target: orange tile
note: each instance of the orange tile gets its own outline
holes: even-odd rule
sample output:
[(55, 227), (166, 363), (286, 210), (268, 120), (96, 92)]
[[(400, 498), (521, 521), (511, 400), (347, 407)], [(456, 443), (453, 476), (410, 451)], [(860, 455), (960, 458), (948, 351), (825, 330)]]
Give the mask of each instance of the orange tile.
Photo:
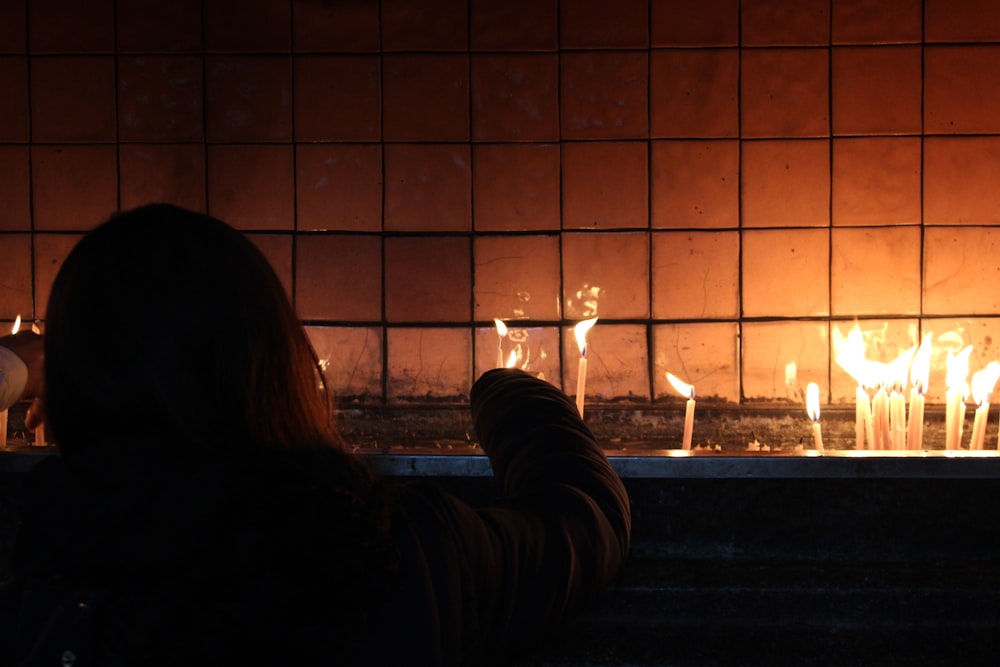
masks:
[(467, 55), (447, 54), (403, 54), (383, 56), (383, 136), (388, 141), (468, 141), (470, 133), (469, 120), (469, 59)]
[(560, 332), (558, 327), (519, 327), (517, 321), (506, 321), (507, 333), (501, 340), (495, 326), (475, 328), (476, 360), (476, 377), (489, 370), (498, 367), (498, 359), (503, 361), (503, 366), (517, 368), (549, 382), (558, 387), (561, 387), (560, 344)]
[(467, 402), (472, 383), (472, 331), (465, 328), (437, 328), (390, 328), (386, 331), (388, 356), (386, 367), (387, 399), (392, 403), (439, 401), (445, 400), (460, 403)]
[(751, 230), (743, 233), (742, 258), (742, 304), (744, 317), (775, 317), (824, 316), (829, 314), (829, 274), (830, 252), (828, 231), (824, 229), (786, 229), (782, 230)]
[(581, 139), (640, 138), (649, 134), (648, 100), (649, 76), (648, 53), (643, 51), (564, 52), (560, 53), (560, 120), (563, 139)]
[(27, 58), (20, 56), (0, 57), (0, 90), (4, 91), (4, 102), (0, 107), (0, 141), (21, 142), (27, 142), (29, 138), (28, 87)]
[(35, 300), (34, 315), (35, 319), (44, 319), (52, 284), (65, 258), (82, 237), (82, 234), (35, 234), (34, 239), (34, 296)]
[(0, 218), (0, 231), (27, 231), (31, 229), (30, 186), (30, 171), (29, 150), (27, 146), (9, 145), (0, 145), (0, 202), (3, 202), (4, 213)]
[(208, 147), (208, 213), (242, 230), (290, 230), (294, 228), (294, 167), (291, 146), (277, 145), (220, 145)]
[[(791, 446), (809, 433), (803, 398), (805, 385), (812, 381), (824, 386), (829, 375), (828, 326), (826, 322), (781, 321), (777, 322), (746, 322), (741, 325), (742, 334), (741, 369), (744, 402), (784, 402), (802, 409), (803, 434), (789, 433), (789, 442), (776, 444)], [(788, 374), (789, 364), (794, 364), (795, 374)], [(764, 443), (774, 447), (776, 443)], [(792, 381), (786, 383), (786, 376)]]
[(201, 57), (152, 56), (120, 57), (118, 67), (118, 118), (119, 138), (123, 141), (199, 141), (204, 139), (203, 63)]
[[(948, 353), (957, 354), (964, 348), (971, 345), (973, 349), (969, 357), (969, 381), (973, 375), (998, 357), (997, 344), (1000, 339), (1000, 318), (989, 316), (983, 317), (958, 317), (928, 318), (921, 321), (921, 332), (933, 333), (932, 351), (929, 382), (926, 398), (928, 403), (942, 406), (946, 403)], [(990, 403), (995, 404), (1000, 402), (1000, 387), (995, 387)], [(971, 396), (968, 400), (967, 413), (970, 419), (975, 405)], [(944, 422), (943, 411), (938, 418)], [(943, 442), (938, 446), (943, 449)], [(997, 410), (993, 407), (991, 414)], [(997, 418), (991, 415), (991, 420)]]
[(951, 0), (925, 0), (925, 39), (929, 42), (976, 42), (1000, 40), (1000, 6), (990, 0), (967, 0), (963, 2), (955, 2)]
[(26, 52), (27, 36), (24, 28), (26, 20), (26, 3), (20, 2), (11, 2), (9, 3), (0, 3), (0, 53), (15, 53), (22, 54)]
[(873, 137), (854, 139), (835, 139), (833, 145), (832, 219), (834, 225), (920, 224), (921, 218), (921, 139), (917, 137)]
[(292, 133), (292, 82), (291, 61), (289, 56), (222, 56), (206, 58), (206, 135), (209, 142), (275, 142), (290, 141)]
[(458, 231), (471, 229), (471, 180), (470, 147), (466, 144), (387, 144), (384, 149), (385, 172), (384, 229), (395, 231)]
[(922, 22), (922, 0), (839, 0), (832, 4), (832, 40), (834, 44), (846, 44), (917, 43), (921, 42)]
[(648, 8), (649, 0), (618, 0), (614, 2), (607, 2), (603, 0), (576, 0), (572, 3), (560, 5), (559, 27), (560, 31), (560, 46), (564, 49), (593, 48), (643, 48), (649, 46)]
[(740, 398), (738, 353), (740, 348), (737, 322), (718, 322), (714, 323), (659, 324), (652, 326), (654, 399), (672, 402), (684, 400), (670, 384), (665, 373), (670, 372), (685, 382), (694, 386), (696, 401), (738, 403)]
[(469, 4), (471, 26), (470, 45), (473, 50), (516, 50), (520, 51), (555, 50), (558, 46), (558, 0), (511, 0), (499, 3), (488, 0), (472, 0)]
[(561, 318), (559, 238), (554, 235), (508, 235), (478, 237), (474, 239), (475, 303), (474, 316), (476, 320), (505, 319), (557, 320)]
[(471, 315), (470, 303), (472, 294), (469, 239), (461, 237), (390, 237), (385, 239), (385, 315), (389, 322), (467, 322)]
[(739, 0), (704, 0), (696, 4), (686, 0), (657, 0), (651, 4), (651, 38), (653, 47), (670, 46), (738, 46), (740, 16)]
[(995, 186), (996, 175), (1000, 169), (1000, 137), (957, 138), (943, 137), (929, 137), (924, 140), (924, 221), (927, 225), (950, 224), (1000, 224), (1000, 193)]
[[(18, 314), (24, 319), (31, 320), (34, 316), (32, 300), (32, 235), (26, 234), (4, 234), (0, 237), (4, 250), (3, 276), (0, 280), (0, 319), (13, 320)], [(5, 322), (0, 324), (0, 332), (9, 334), (10, 328)]]
[(734, 228), (739, 225), (739, 143), (734, 140), (715, 140), (711, 141), (658, 141), (652, 143), (652, 189), (651, 204), (652, 226), (658, 228)]
[[(650, 401), (650, 390), (647, 333), (645, 325), (633, 324), (606, 324), (599, 321), (587, 334), (587, 365), (584, 389), (584, 418), (589, 405), (613, 401), (618, 404), (626, 401), (645, 402)], [(577, 395), (580, 353), (572, 327), (563, 327), (563, 390), (575, 400)]]
[(418, 3), (407, 0), (381, 0), (381, 25), (383, 50), (388, 51), (465, 51), (468, 47), (468, 5), (466, 0), (424, 0)]
[(649, 234), (642, 232), (598, 232), (594, 233), (564, 233), (562, 238), (563, 284), (563, 317), (573, 319), (582, 319), (598, 316), (609, 318), (649, 318)]
[(75, 57), (37, 57), (32, 59), (30, 83), (31, 105), (31, 132), (34, 141), (53, 142), (89, 142), (114, 141), (116, 136), (115, 101), (115, 62), (113, 57), (97, 56), (79, 56)]
[(198, 0), (174, 0), (169, 3), (151, 3), (146, 0), (117, 0), (117, 48), (120, 53), (148, 52), (171, 53), (196, 52), (202, 50), (202, 2)]
[(555, 54), (542, 53), (538, 54), (495, 54), (473, 55), (471, 83), (472, 97), (472, 134), (475, 141), (557, 141), (559, 137), (558, 95), (559, 57)]
[(254, 233), (247, 236), (263, 254), (280, 280), (289, 299), (293, 299), (292, 241), (292, 234), (266, 234)]
[(747, 49), (742, 52), (741, 97), (742, 137), (816, 137), (829, 135), (829, 57), (826, 49), (810, 49), (788, 48), (784, 49)]
[(382, 329), (374, 327), (332, 327), (306, 326), (305, 330), (317, 355), (328, 390), (339, 407), (348, 407), (355, 403), (381, 403), (383, 366), (382, 351)]
[(831, 311), (834, 316), (914, 315), (920, 314), (921, 235), (919, 227), (880, 227), (876, 228), (841, 228), (833, 230), (831, 256)]
[(560, 229), (560, 147), (556, 144), (526, 144), (477, 144), (473, 146), (473, 197), (475, 229), (482, 231), (512, 231)]
[(67, 2), (63, 0), (34, 0), (28, 2), (29, 50), (34, 53), (112, 53), (115, 47), (114, 22), (114, 0), (98, 0), (83, 2)]
[(996, 111), (1000, 103), (1000, 46), (976, 46), (931, 46), (924, 50), (925, 68), (924, 79), (925, 85), (924, 128), (927, 133), (995, 133), (1000, 131), (1000, 114)]
[(381, 134), (380, 59), (376, 56), (331, 56), (298, 56), (294, 63), (294, 110), (295, 138), (299, 141), (379, 141)]
[(291, 4), (285, 0), (213, 0), (204, 4), (204, 36), (206, 50), (212, 52), (287, 52), (290, 48), (291, 22)]
[(298, 235), (296, 245), (296, 308), (301, 318), (308, 320), (327, 320), (380, 322), (382, 318), (382, 239), (376, 235)]
[(568, 229), (643, 228), (648, 226), (648, 145), (643, 142), (587, 142), (587, 143), (562, 143), (563, 228)]
[(827, 45), (830, 39), (830, 2), (826, 0), (741, 0), (742, 24), (742, 42), (744, 46), (774, 46), (781, 45), (790, 46)]
[(206, 211), (206, 171), (204, 146), (200, 144), (119, 144), (120, 175), (120, 194), (121, 206), (126, 209), (152, 202), (167, 202), (198, 211)]
[(1000, 312), (1000, 294), (993, 288), (997, 273), (997, 258), (1000, 253), (1000, 229), (983, 227), (956, 228), (940, 227), (930, 227), (925, 230), (923, 314), (931, 316), (956, 315), (988, 315)]
[(690, 137), (723, 138), (739, 136), (738, 106), (737, 102), (739, 86), (739, 55), (736, 49), (679, 50), (653, 50), (650, 63), (651, 93), (651, 135), (657, 137)]
[(742, 224), (747, 227), (776, 226), (825, 226), (829, 224), (830, 190), (830, 177), (829, 140), (771, 140), (763, 141), (743, 142), (742, 157)]
[(380, 231), (382, 227), (382, 147), (376, 144), (298, 144), (296, 152), (296, 184), (297, 230), (329, 230)]
[(378, 52), (380, 43), (379, 30), (379, 4), (366, 2), (348, 3), (300, 2), (294, 4), (293, 29), (293, 47), (296, 52)]
[[(858, 381), (836, 362), (837, 339), (842, 340), (857, 326), (863, 334), (865, 358), (871, 361), (888, 363), (898, 358), (920, 342), (919, 319), (885, 319), (854, 319), (831, 322), (831, 404), (846, 404), (854, 407)], [(935, 368), (939, 352), (935, 351), (932, 366), (931, 389), (937, 381)], [(926, 324), (923, 330), (928, 331)], [(869, 390), (869, 395), (875, 393)]]
[(838, 47), (833, 50), (833, 130), (835, 134), (896, 134), (921, 133), (921, 93), (922, 59), (920, 46), (884, 46), (880, 47)]
[(104, 220), (118, 208), (117, 195), (118, 183), (117, 151), (115, 145), (89, 146), (36, 146), (31, 147), (32, 173), (32, 198), (34, 230), (82, 231), (89, 230)]
[(737, 318), (739, 314), (739, 235), (737, 231), (725, 232), (653, 232), (652, 239), (652, 313), (655, 319), (710, 319)]

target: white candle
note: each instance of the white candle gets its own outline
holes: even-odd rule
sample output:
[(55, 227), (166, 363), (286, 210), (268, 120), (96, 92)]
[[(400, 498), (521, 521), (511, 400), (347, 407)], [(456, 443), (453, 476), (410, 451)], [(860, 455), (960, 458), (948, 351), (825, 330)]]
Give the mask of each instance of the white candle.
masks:
[(821, 432), (820, 421), (820, 410), (819, 387), (815, 382), (810, 382), (807, 386), (806, 397), (807, 413), (812, 422), (814, 445), (815, 449), (820, 452), (824, 451)]
[(876, 450), (884, 450), (889, 449), (890, 444), (889, 423), (889, 398), (885, 390), (881, 385), (876, 392), (872, 400), (873, 439), (869, 448)]
[(985, 428), (987, 419), (989, 403), (984, 402), (978, 406), (975, 412), (972, 432), (971, 436), (969, 450), (982, 450), (984, 446)]
[(574, 332), (580, 355), (577, 378), (576, 401), (576, 405), (581, 418), (583, 418), (584, 412), (584, 403), (587, 369), (587, 344), (586, 337), (587, 333), (594, 325), (599, 318), (595, 317), (590, 319), (579, 322), (574, 328)]
[(671, 373), (667, 372), (666, 377), (673, 387), (683, 396), (687, 397), (685, 409), (685, 415), (682, 439), (682, 450), (690, 450), (692, 442), (693, 432), (693, 424), (695, 408), (695, 395), (694, 386), (686, 383)]
[(895, 450), (901, 450), (905, 448), (906, 427), (905, 404), (905, 400), (902, 388), (898, 384), (893, 386), (893, 389), (889, 397), (889, 419), (890, 441), (890, 449)]
[(925, 332), (910, 367), (910, 380), (912, 387), (910, 394), (906, 449), (917, 451), (922, 449), (922, 437), (925, 402), (925, 394), (928, 386), (931, 360), (933, 333)]
[[(0, 447), (6, 447), (8, 426), (9, 419), (8, 410), (4, 410), (0, 411)], [(15, 319), (11, 332), (12, 335), (18, 333), (21, 323), (21, 316), (18, 314)]]
[(503, 345), (503, 341), (507, 334), (507, 328), (504, 322), (498, 318), (494, 318), (494, 321), (498, 336), (497, 355), (496, 368), (504, 368)]
[(869, 446), (873, 441), (873, 433), (872, 416), (870, 399), (864, 387), (859, 384), (856, 390), (856, 449), (861, 450), (865, 449), (866, 436)]
[(973, 375), (971, 383), (971, 390), (974, 402), (978, 405), (975, 414), (969, 449), (974, 450), (980, 450), (984, 449), (985, 432), (988, 419), (989, 399), (994, 387), (1000, 376), (1000, 362), (993, 361)]
[(948, 349), (946, 384), (947, 382), (946, 401), (946, 437), (945, 450), (955, 450), (960, 448), (965, 415), (965, 400), (969, 390), (967, 381), (968, 373), (968, 361), (973, 348), (969, 345), (957, 354)]

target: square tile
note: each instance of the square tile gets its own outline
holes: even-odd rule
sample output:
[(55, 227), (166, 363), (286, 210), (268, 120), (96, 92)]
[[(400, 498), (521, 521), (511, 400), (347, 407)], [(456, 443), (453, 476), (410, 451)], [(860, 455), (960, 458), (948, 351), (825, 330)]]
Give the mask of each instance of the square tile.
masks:
[(740, 403), (739, 370), (739, 331), (737, 322), (715, 322), (709, 323), (658, 324), (652, 326), (653, 364), (653, 390), (655, 400), (664, 399), (669, 402), (679, 402), (684, 400), (667, 380), (666, 373), (670, 372), (695, 388), (695, 399), (711, 402)]
[(294, 110), (295, 138), (299, 141), (378, 141), (381, 137), (381, 100), (380, 61), (378, 56), (345, 55), (297, 56), (294, 62)]
[(265, 257), (280, 281), (290, 302), (292, 302), (293, 296), (292, 238), (292, 234), (273, 234), (251, 233), (248, 237)]
[(287, 52), (290, 48), (291, 22), (291, 4), (286, 0), (213, 0), (203, 4), (205, 50), (212, 52)]
[(468, 4), (466, 0), (425, 0), (419, 3), (408, 0), (381, 0), (382, 45), (384, 51), (465, 51), (468, 47)]
[[(5, 234), (1, 236), (4, 256), (3, 278), (0, 282), (0, 318), (11, 321), (19, 315), (24, 319), (33, 319), (34, 315), (32, 297), (32, 239), (30, 234)], [(4, 335), (10, 331), (5, 321), (0, 327)]]
[(924, 4), (925, 38), (927, 42), (990, 42), (1000, 40), (1000, 6), (990, 0), (967, 0), (963, 2), (957, 2), (946, 0), (925, 0)]
[(747, 46), (797, 46), (830, 44), (830, 0), (741, 0), (742, 45)]
[(519, 51), (556, 50), (558, 46), (558, 0), (511, 0), (500, 3), (489, 0), (472, 0), (469, 4), (471, 33), (470, 44), (472, 50), (515, 50)]
[(34, 319), (44, 319), (52, 284), (61, 267), (64, 260), (82, 237), (82, 234), (35, 234), (34, 239), (34, 296), (35, 300), (34, 313)]
[(31, 229), (30, 183), (30, 170), (29, 147), (22, 145), (0, 145), (0, 202), (3, 202), (4, 213), (0, 218), (0, 231), (27, 231)]
[(387, 333), (387, 400), (392, 403), (424, 402), (445, 400), (457, 403), (467, 403), (472, 383), (472, 331), (465, 328), (408, 328), (388, 328)]
[(280, 145), (220, 145), (208, 147), (208, 212), (241, 230), (292, 230), (294, 226), (294, 168), (292, 147)]
[(14, 53), (23, 54), (27, 51), (26, 18), (26, 2), (9, 2), (0, 4), (0, 53)]
[(737, 137), (739, 133), (738, 98), (739, 90), (739, 52), (735, 49), (709, 49), (689, 50), (674, 49), (652, 51), (650, 65), (650, 100), (652, 137), (690, 137), (723, 138)]
[[(619, 407), (622, 402), (638, 402), (647, 403), (650, 399), (650, 388), (647, 335), (646, 326), (639, 324), (604, 324), (599, 321), (587, 334), (587, 362), (584, 386), (584, 415), (586, 419), (586, 407), (595, 403), (615, 402)], [(580, 373), (580, 352), (571, 326), (563, 329), (563, 390), (575, 400), (578, 392), (578, 380)]]
[(781, 49), (747, 49), (742, 52), (741, 97), (742, 137), (815, 137), (828, 136), (830, 132), (829, 105), (829, 55), (826, 49), (785, 48)]
[(829, 314), (829, 276), (830, 254), (828, 231), (824, 229), (784, 229), (780, 230), (751, 230), (743, 233), (742, 258), (742, 301), (744, 317), (782, 317), (825, 316)]
[(475, 303), (474, 316), (476, 320), (507, 319), (556, 320), (561, 318), (560, 299), (560, 276), (559, 237), (555, 235), (507, 235), (475, 237), (474, 242)]
[(739, 0), (704, 0), (696, 4), (686, 0), (657, 0), (651, 3), (651, 39), (653, 47), (672, 46), (697, 47), (702, 46), (738, 46), (740, 17)]
[(206, 211), (206, 180), (205, 147), (200, 144), (119, 144), (120, 177), (120, 196), (122, 209), (127, 209), (151, 202), (165, 202), (202, 212)]
[(924, 245), (924, 280), (923, 313), (928, 316), (956, 315), (961, 314), (988, 315), (1000, 312), (1000, 292), (992, 288), (997, 276), (997, 258), (1000, 253), (1000, 229), (981, 227), (958, 228), (930, 227), (925, 230)]
[(832, 222), (835, 226), (854, 225), (919, 224), (921, 220), (921, 173), (922, 143), (919, 137), (873, 137), (853, 139), (849, 138), (834, 139), (833, 146)]
[(507, 333), (503, 338), (499, 336), (495, 326), (487, 327), (476, 327), (475, 332), (476, 358), (476, 377), (495, 367), (511, 367), (520, 369), (541, 379), (545, 379), (557, 387), (561, 387), (561, 377), (560, 332), (558, 327), (519, 327), (517, 321), (506, 321)]
[(296, 281), (295, 305), (300, 317), (307, 320), (330, 320), (354, 322), (380, 322), (382, 318), (382, 239), (376, 235), (301, 235), (297, 236), (295, 265)]
[(834, 44), (920, 43), (922, 37), (923, 20), (921, 0), (838, 0), (832, 4), (832, 40)]
[(832, 231), (831, 268), (831, 311), (834, 316), (920, 315), (921, 235), (919, 227), (878, 227), (874, 228), (839, 228)]
[(384, 229), (394, 231), (461, 231), (471, 229), (471, 172), (470, 147), (466, 144), (386, 144), (384, 150), (385, 172)]
[[(921, 332), (932, 333), (932, 350), (929, 380), (926, 398), (927, 402), (943, 406), (946, 402), (948, 353), (957, 354), (968, 345), (973, 347), (969, 360), (969, 370), (968, 381), (978, 371), (997, 358), (996, 344), (1000, 339), (1000, 321), (997, 317), (985, 316), (983, 317), (958, 317), (928, 318), (921, 321)], [(968, 399), (968, 412), (972, 412), (974, 403), (970, 395)], [(997, 403), (997, 393), (995, 388), (991, 403)], [(944, 416), (943, 411), (938, 418), (943, 422)], [(944, 443), (937, 445), (943, 450)]]
[(469, 122), (469, 60), (467, 55), (447, 54), (404, 54), (383, 56), (382, 89), (384, 98), (383, 111), (383, 134), (387, 141), (468, 141), (470, 133)]
[[(804, 386), (810, 381), (820, 382), (829, 376), (829, 341), (828, 326), (826, 322), (792, 321), (771, 322), (744, 322), (741, 326), (742, 349), (741, 349), (743, 400), (750, 403), (759, 402), (780, 402), (792, 404), (802, 409), (803, 423), (807, 421), (803, 404)], [(790, 387), (786, 382), (786, 370), (789, 364), (794, 364), (796, 369), (794, 385)], [(790, 434), (790, 442), (785, 444), (791, 445), (799, 439)], [(803, 426), (803, 435), (808, 434), (807, 426)]]
[(32, 140), (44, 142), (89, 142), (114, 141), (116, 137), (115, 94), (115, 62), (113, 57), (93, 56), (78, 56), (69, 58), (55, 57), (37, 57), (32, 59), (30, 83)]
[(648, 172), (648, 145), (644, 142), (586, 142), (586, 143), (562, 143), (563, 228), (570, 229), (648, 228), (649, 177)]
[(1000, 102), (1000, 46), (933, 46), (924, 48), (924, 128), (927, 133), (995, 133), (1000, 131), (1000, 120), (995, 111)]
[(0, 141), (7, 142), (27, 142), (29, 138), (28, 81), (28, 67), (27, 58), (20, 56), (5, 56), (0, 58), (0, 90), (4, 91), (4, 104), (0, 105)]
[(293, 14), (293, 48), (298, 53), (317, 52), (378, 52), (380, 45), (379, 2), (352, 2), (340, 3), (318, 2), (295, 2)]
[(683, 319), (733, 319), (739, 317), (739, 259), (740, 241), (738, 232), (713, 231), (709, 232), (653, 232), (652, 237), (652, 312), (654, 319), (678, 320)]
[(118, 179), (117, 150), (114, 145), (84, 146), (36, 146), (31, 147), (33, 221), (35, 230), (86, 231), (107, 219), (110, 214), (118, 209)]
[(574, 0), (574, 2), (561, 4), (559, 20), (561, 49), (617, 48), (643, 48), (649, 46), (649, 27), (648, 22), (649, 0), (618, 0), (614, 2), (607, 2), (603, 0)]
[(109, 53), (115, 50), (114, 20), (114, 0), (31, 0), (28, 4), (29, 48), (32, 53)]
[(223, 56), (206, 58), (206, 134), (209, 142), (277, 142), (290, 141), (292, 134), (292, 82), (291, 61), (288, 56)]
[(123, 57), (118, 60), (118, 128), (120, 141), (199, 141), (204, 139), (203, 63), (201, 57), (164, 56)]
[(995, 185), (1000, 168), (1000, 137), (959, 138), (955, 137), (929, 137), (924, 140), (924, 224), (929, 225), (952, 224), (1000, 224), (1000, 193)]
[(480, 231), (556, 230), (560, 228), (560, 147), (556, 144), (525, 144), (477, 144), (473, 146), (473, 188), (474, 228)]
[(382, 231), (382, 147), (377, 144), (298, 144), (296, 152), (296, 184), (297, 230), (327, 230)]
[[(837, 361), (838, 340), (844, 340), (857, 325), (863, 337), (865, 358), (870, 361), (889, 364), (921, 341), (920, 322), (916, 319), (885, 319), (835, 320), (831, 324), (831, 403), (854, 406), (858, 381), (849, 374)], [(939, 378), (943, 383), (943, 369), (940, 376), (936, 375), (935, 367), (945, 368), (943, 358), (939, 358), (939, 353), (935, 350), (932, 365), (931, 391)], [(928, 331), (926, 324), (922, 331)]]
[(524, 54), (501, 54), (472, 55), (472, 136), (475, 141), (559, 141), (559, 99), (559, 55), (546, 53)]
[(384, 246), (385, 278), (385, 316), (389, 322), (466, 322), (470, 320), (472, 291), (470, 245), (469, 239), (462, 237), (408, 237), (386, 237)]
[(882, 46), (878, 47), (840, 47), (833, 49), (833, 134), (912, 134), (921, 132), (922, 55), (920, 46)]
[(830, 145), (828, 140), (769, 140), (743, 142), (742, 159), (742, 224), (746, 227), (779, 226), (795, 227), (802, 226), (829, 226), (830, 190)]
[(649, 78), (648, 53), (643, 51), (564, 52), (560, 53), (560, 120), (563, 139), (583, 139), (640, 138), (649, 134), (648, 100)]
[(347, 407), (355, 403), (379, 403), (382, 398), (382, 377), (383, 369), (382, 346), (382, 329), (375, 327), (332, 327), (306, 326), (305, 330), (317, 355), (327, 387), (339, 407)]
[(649, 235), (644, 232), (613, 232), (575, 233), (567, 232), (562, 235), (563, 287), (563, 317), (573, 319), (584, 319), (596, 316), (619, 319), (649, 318), (649, 270), (650, 258)]
[(169, 3), (152, 3), (147, 0), (117, 0), (117, 48), (120, 53), (148, 52), (171, 53), (197, 52), (202, 50), (202, 0), (174, 0)]
[(651, 223), (653, 228), (734, 228), (739, 226), (739, 173), (740, 151), (739, 142), (735, 140), (715, 140), (711, 141), (652, 141), (652, 168)]

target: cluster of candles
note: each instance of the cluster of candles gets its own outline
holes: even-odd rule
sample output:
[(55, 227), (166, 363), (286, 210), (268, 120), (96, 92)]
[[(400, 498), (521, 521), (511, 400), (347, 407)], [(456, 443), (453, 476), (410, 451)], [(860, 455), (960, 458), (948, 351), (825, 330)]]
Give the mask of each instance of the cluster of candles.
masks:
[[(8, 410), (2, 410), (0, 413), (0, 447), (6, 447), (9, 417)], [(40, 425), (34, 430), (35, 436), (34, 444), (37, 446), (45, 445), (44, 425)], [(12, 335), (18, 333), (22, 322), (21, 316), (17, 314), (11, 332)], [(39, 328), (33, 323), (31, 327), (36, 334), (40, 332)]]

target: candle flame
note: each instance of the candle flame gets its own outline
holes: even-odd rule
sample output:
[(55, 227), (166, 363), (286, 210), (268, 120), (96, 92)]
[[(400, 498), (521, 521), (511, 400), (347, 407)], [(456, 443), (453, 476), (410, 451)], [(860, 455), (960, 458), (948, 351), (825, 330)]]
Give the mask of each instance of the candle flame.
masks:
[(952, 350), (948, 350), (946, 384), (948, 392), (956, 392), (960, 393), (963, 399), (969, 395), (969, 387), (967, 381), (969, 370), (969, 358), (973, 349), (971, 345), (968, 345), (957, 354), (954, 354)]
[(806, 393), (806, 401), (807, 413), (810, 419), (814, 422), (819, 422), (820, 416), (820, 405), (819, 388), (816, 382), (811, 382), (807, 384)]
[(595, 317), (579, 322), (574, 328), (574, 333), (581, 356), (586, 356), (587, 347), (586, 336), (588, 332), (596, 323), (599, 318)]
[(11, 334), (15, 334), (19, 331), (21, 324), (21, 317), (18, 313), (12, 328)]
[(666, 372), (666, 377), (675, 390), (683, 396), (690, 399), (693, 399), (695, 395), (694, 386), (686, 383), (681, 380), (676, 376), (669, 372)]
[(907, 383), (907, 378), (908, 372), (911, 367), (912, 360), (917, 351), (917, 346), (913, 346), (899, 355), (896, 359), (885, 365), (885, 374), (882, 382), (893, 391), (903, 391)]
[(910, 380), (914, 387), (923, 395), (927, 392), (931, 362), (933, 334), (929, 332), (924, 334), (922, 341), (914, 356), (910, 370)]
[(1000, 362), (992, 361), (987, 366), (973, 374), (971, 382), (971, 389), (974, 402), (978, 405), (984, 405), (988, 404), (990, 397), (997, 382), (1000, 378)]
[(517, 350), (512, 350), (509, 355), (505, 365), (506, 368), (513, 368), (516, 366), (518, 359), (518, 354)]
[(882, 372), (877, 362), (869, 361), (865, 355), (865, 344), (863, 335), (858, 324), (856, 322), (853, 328), (846, 337), (840, 331), (838, 327), (834, 327), (833, 336), (834, 355), (837, 363), (845, 371), (861, 386), (867, 388), (873, 387), (881, 381)]

